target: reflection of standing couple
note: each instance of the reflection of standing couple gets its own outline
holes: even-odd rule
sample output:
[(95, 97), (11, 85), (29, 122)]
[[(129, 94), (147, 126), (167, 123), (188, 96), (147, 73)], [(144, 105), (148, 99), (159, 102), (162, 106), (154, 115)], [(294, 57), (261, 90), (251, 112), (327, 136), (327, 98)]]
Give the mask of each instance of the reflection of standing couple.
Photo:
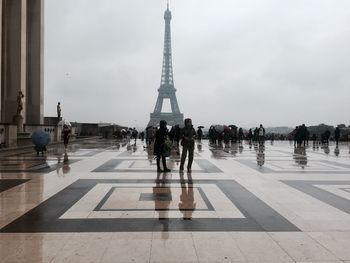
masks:
[(160, 179), (160, 175), (158, 172), (156, 181), (156, 185), (153, 189), (153, 197), (155, 204), (155, 211), (158, 212), (158, 218), (160, 221), (161, 225), (163, 225), (162, 233), (162, 237), (166, 239), (168, 238), (168, 233), (167, 233), (169, 228), (168, 215), (169, 207), (172, 200), (172, 195), (171, 191), (170, 186), (166, 181), (166, 173), (163, 173), (163, 177), (164, 178)]
[(187, 186), (182, 173), (180, 173), (181, 190), (180, 201), (178, 206), (183, 215), (183, 219), (186, 220), (190, 220), (192, 219), (192, 215), (195, 210), (196, 206), (196, 204), (194, 201), (194, 194), (193, 187), (192, 178), (190, 173), (188, 173), (188, 186)]
[[(168, 213), (170, 205), (173, 200), (170, 185), (169, 183), (166, 183), (166, 174), (164, 173), (162, 178), (160, 181), (159, 175), (157, 176), (156, 185), (153, 189), (153, 195), (155, 203), (155, 209), (158, 213), (158, 219), (166, 221), (162, 221), (163, 227), (163, 231), (168, 231), (168, 225), (167, 221), (168, 217)], [(188, 186), (186, 183), (182, 175), (180, 179), (181, 185), (181, 189), (180, 200), (178, 206), (179, 209), (183, 215), (183, 220), (191, 220), (194, 212), (196, 208), (196, 204), (194, 200), (194, 192), (192, 180), (190, 173), (189, 175)]]
[(171, 191), (170, 186), (163, 181), (160, 184), (158, 180), (156, 184), (156, 185), (153, 189), (153, 194), (155, 202), (155, 211), (157, 211), (159, 215), (158, 216), (159, 220), (169, 219), (168, 218), (168, 212), (170, 204), (172, 200), (172, 195)]

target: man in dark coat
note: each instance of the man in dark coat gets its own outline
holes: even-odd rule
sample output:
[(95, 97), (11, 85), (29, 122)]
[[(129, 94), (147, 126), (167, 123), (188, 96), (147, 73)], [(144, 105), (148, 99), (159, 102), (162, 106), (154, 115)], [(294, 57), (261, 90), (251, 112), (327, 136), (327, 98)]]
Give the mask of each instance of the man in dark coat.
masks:
[(187, 169), (188, 172), (191, 172), (191, 168), (193, 160), (194, 151), (194, 147), (195, 143), (194, 139), (196, 135), (196, 132), (192, 125), (192, 120), (190, 119), (185, 119), (185, 123), (184, 121), (185, 126), (182, 131), (182, 135), (183, 135), (182, 139), (181, 144), (183, 147), (182, 156), (181, 154), (180, 172), (184, 170), (184, 166), (185, 160), (187, 156), (187, 150), (189, 154)]
[[(166, 128), (167, 123), (165, 120), (161, 120), (159, 129), (157, 130), (155, 136), (154, 151), (154, 155), (156, 155), (157, 165), (157, 172), (168, 172), (171, 170), (167, 168), (166, 163), (166, 157), (165, 157), (163, 152), (164, 148), (164, 144), (167, 136), (168, 135), (168, 131), (167, 126)], [(163, 170), (160, 167), (160, 159), (162, 156)]]
[(338, 145), (340, 137), (340, 128), (338, 127), (337, 126), (334, 132), (334, 136), (336, 143), (336, 145)]
[(197, 138), (199, 142), (201, 141), (203, 134), (203, 132), (200, 126), (197, 131), (197, 134), (198, 138)]

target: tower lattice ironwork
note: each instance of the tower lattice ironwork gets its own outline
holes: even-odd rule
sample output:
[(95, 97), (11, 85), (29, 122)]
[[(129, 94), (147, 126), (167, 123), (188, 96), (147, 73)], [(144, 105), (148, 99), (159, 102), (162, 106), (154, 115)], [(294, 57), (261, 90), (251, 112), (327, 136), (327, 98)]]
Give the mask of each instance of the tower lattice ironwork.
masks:
[[(154, 110), (154, 112), (150, 114), (150, 118), (149, 127), (150, 125), (154, 126), (158, 124), (161, 119), (167, 121), (168, 125), (183, 124), (183, 115), (180, 111), (177, 100), (176, 95), (176, 90), (174, 86), (173, 70), (172, 65), (171, 37), (171, 29), (170, 24), (172, 17), (171, 12), (169, 9), (169, 4), (167, 4), (167, 9), (164, 14), (165, 26), (164, 44), (163, 59), (161, 81), (160, 87), (158, 90), (158, 96), (156, 104)], [(164, 99), (170, 99), (171, 112), (162, 112), (163, 103)]]

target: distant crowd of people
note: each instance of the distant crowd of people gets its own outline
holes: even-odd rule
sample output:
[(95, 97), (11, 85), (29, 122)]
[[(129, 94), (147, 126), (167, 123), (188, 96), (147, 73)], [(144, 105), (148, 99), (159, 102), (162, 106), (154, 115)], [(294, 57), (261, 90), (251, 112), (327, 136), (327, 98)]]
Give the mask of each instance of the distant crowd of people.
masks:
[(245, 139), (251, 141), (258, 142), (262, 144), (264, 143), (266, 134), (265, 129), (261, 123), (260, 126), (255, 128), (254, 131), (251, 128), (245, 135), (243, 128), (239, 128), (234, 125), (225, 126), (227, 125), (212, 125), (209, 129), (208, 133), (208, 137), (211, 143), (215, 144), (224, 142), (226, 145), (230, 142), (234, 143), (238, 142), (241, 143)]
[[(313, 144), (320, 143), (324, 144), (328, 144), (330, 140), (332, 134), (330, 130), (327, 130), (318, 135), (314, 132), (310, 137), (310, 133), (308, 127), (304, 124), (301, 125), (296, 127), (291, 134), (290, 138), (293, 137), (294, 142), (294, 146), (298, 146), (302, 145), (305, 146), (309, 144), (309, 140), (312, 139), (313, 143)], [(340, 128), (336, 127), (334, 131), (334, 140), (336, 143), (336, 145), (338, 145), (340, 138)]]
[(296, 127), (292, 133), (293, 133), (294, 145), (295, 146), (303, 144), (304, 146), (308, 144), (309, 142), (310, 132), (309, 134), (308, 128), (304, 125), (306, 124), (302, 124), (302, 125)]
[[(179, 125), (174, 125), (168, 130), (166, 120), (161, 120), (158, 127), (150, 126), (140, 133), (134, 128), (122, 129), (114, 134), (116, 137), (125, 139), (129, 145), (132, 141), (135, 145), (138, 138), (146, 142), (145, 148), (152, 149), (156, 160), (158, 172), (169, 172), (170, 170), (166, 162), (166, 157), (170, 157), (170, 153), (173, 149), (180, 156), (180, 149), (182, 149), (180, 161), (180, 172), (184, 171), (184, 165), (187, 158), (187, 171), (191, 173), (194, 154), (195, 140), (199, 142), (204, 138), (209, 140), (211, 144), (221, 145), (223, 143), (228, 146), (231, 143), (241, 145), (244, 140), (248, 141), (251, 146), (252, 142), (257, 147), (257, 158), (259, 166), (264, 164), (264, 144), (266, 140), (271, 140), (271, 144), (276, 139), (278, 139), (294, 141), (295, 148), (305, 147), (309, 144), (309, 140), (313, 141), (314, 145), (317, 143), (328, 144), (332, 133), (328, 130), (318, 135), (314, 133), (310, 136), (309, 128), (304, 124), (298, 126), (289, 134), (285, 135), (270, 133), (267, 134), (263, 125), (261, 124), (257, 127), (246, 130), (241, 127), (233, 125), (212, 125), (205, 134), (203, 131), (204, 126), (198, 126), (197, 130), (194, 129), (191, 119), (185, 119), (183, 127)], [(338, 126), (333, 133), (337, 146), (340, 138), (340, 130)]]

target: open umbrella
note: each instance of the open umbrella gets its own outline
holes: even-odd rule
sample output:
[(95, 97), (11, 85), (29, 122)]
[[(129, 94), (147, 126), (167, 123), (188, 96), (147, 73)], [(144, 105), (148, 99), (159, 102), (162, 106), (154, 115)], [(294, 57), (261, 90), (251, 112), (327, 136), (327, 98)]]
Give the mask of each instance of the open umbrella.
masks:
[(61, 126), (66, 126), (71, 127), (72, 126), (70, 122), (68, 120), (64, 119), (62, 120), (57, 124)]
[(49, 143), (50, 139), (49, 134), (41, 130), (38, 130), (33, 133), (31, 138), (34, 145), (38, 147), (43, 147), (47, 145)]
[(222, 125), (215, 125), (214, 128), (216, 131), (220, 133), (224, 131), (224, 126)]
[(204, 126), (198, 126), (199, 130), (200, 129), (204, 128)]

